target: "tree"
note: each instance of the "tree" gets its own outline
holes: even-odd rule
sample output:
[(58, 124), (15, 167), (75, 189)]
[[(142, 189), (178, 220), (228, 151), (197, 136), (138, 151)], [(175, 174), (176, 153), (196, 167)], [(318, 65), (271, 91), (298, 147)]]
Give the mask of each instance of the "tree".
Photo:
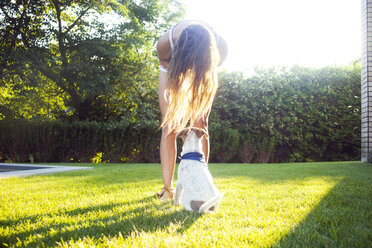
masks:
[[(3, 118), (18, 116), (27, 117), (36, 113), (23, 114), (14, 109), (14, 101), (24, 98), (33, 99), (30, 95), (34, 95), (35, 102), (42, 103), (36, 114), (43, 115), (47, 112), (58, 118), (68, 116), (80, 120), (100, 120), (119, 119), (137, 104), (132, 99), (138, 100), (151, 90), (156, 81), (154, 77), (155, 63), (154, 44), (161, 31), (172, 22), (176, 21), (183, 13), (182, 6), (175, 0), (147, 0), (139, 1), (117, 0), (95, 1), (87, 0), (74, 1), (50, 0), (20, 0), (16, 1), (7, 1), (0, 3), (0, 24), (1, 46), (0, 50), (1, 82), (0, 87), (4, 88), (0, 97)], [(139, 85), (147, 85), (147, 88), (133, 90)], [(46, 111), (50, 106), (53, 102), (52, 111)], [(138, 97), (131, 95), (138, 93)], [(37, 104), (33, 104), (36, 110)]]

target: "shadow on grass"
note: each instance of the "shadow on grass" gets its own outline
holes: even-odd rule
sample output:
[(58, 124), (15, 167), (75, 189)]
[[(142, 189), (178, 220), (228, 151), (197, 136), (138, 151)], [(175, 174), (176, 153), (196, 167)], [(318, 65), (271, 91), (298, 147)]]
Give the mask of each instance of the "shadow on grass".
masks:
[[(156, 168), (154, 165), (138, 164), (110, 164), (108, 165), (95, 166), (93, 170), (83, 171), (79, 171), (62, 173), (58, 173), (50, 175), (51, 176), (64, 180), (67, 175), (70, 178), (75, 178), (97, 186), (105, 186), (114, 184), (127, 183), (135, 183), (161, 179), (161, 174), (160, 165), (156, 165)], [(113, 170), (115, 170), (115, 174), (113, 174)], [(43, 176), (48, 177), (49, 175), (45, 175)]]
[[(26, 240), (32, 236), (32, 241), (27, 243), (27, 247), (55, 246), (57, 242), (83, 239), (85, 237), (93, 238), (97, 241), (105, 237), (117, 237), (119, 234), (125, 238), (133, 233), (148, 232), (153, 232), (166, 229), (171, 225), (178, 224), (179, 228), (175, 231), (182, 233), (190, 228), (192, 225), (201, 215), (183, 210), (179, 211), (171, 208), (173, 201), (161, 202), (153, 196), (125, 203), (103, 205), (85, 208), (80, 208), (55, 214), (39, 215), (21, 218), (15, 221), (1, 221), (1, 225), (10, 227), (15, 226), (19, 223), (35, 223), (50, 218), (51, 222), (40, 227), (32, 229), (2, 238), (1, 244), (5, 243), (11, 246), (17, 243), (17, 239)], [(97, 216), (96, 212), (113, 212), (105, 217), (95, 217), (92, 219), (85, 219), (88, 215)], [(125, 207), (130, 209), (130, 206), (141, 206), (121, 212), (120, 208)], [(74, 218), (85, 220), (77, 221), (67, 221)], [(163, 213), (165, 214), (157, 214), (157, 212)]]
[(357, 166), (353, 166), (340, 173), (344, 176), (327, 194), (320, 202), (303, 220), (278, 242), (273, 247), (371, 247), (372, 239), (372, 165), (364, 164), (360, 164)]

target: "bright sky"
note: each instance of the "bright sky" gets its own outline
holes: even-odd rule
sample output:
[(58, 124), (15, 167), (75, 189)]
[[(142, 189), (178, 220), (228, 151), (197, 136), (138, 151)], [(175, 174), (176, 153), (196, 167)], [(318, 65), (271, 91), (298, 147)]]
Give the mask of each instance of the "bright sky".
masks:
[(343, 65), (361, 57), (361, 0), (225, 0), (180, 0), (186, 7), (186, 19), (196, 19), (205, 21), (215, 28), (217, 32), (222, 35), (229, 45), (229, 54), (222, 68), (229, 70), (242, 70), (249, 73), (254, 65), (268, 66), (277, 65), (291, 65), (298, 64), (308, 66)]

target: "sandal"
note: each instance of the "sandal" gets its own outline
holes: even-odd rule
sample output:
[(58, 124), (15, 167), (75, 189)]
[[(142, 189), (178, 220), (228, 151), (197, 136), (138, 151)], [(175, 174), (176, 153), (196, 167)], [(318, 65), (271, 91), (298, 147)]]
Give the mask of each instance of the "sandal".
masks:
[(165, 201), (172, 200), (174, 195), (174, 190), (171, 186), (167, 186), (163, 188), (162, 188), (160, 192), (158, 193), (157, 194), (158, 198), (163, 201)]

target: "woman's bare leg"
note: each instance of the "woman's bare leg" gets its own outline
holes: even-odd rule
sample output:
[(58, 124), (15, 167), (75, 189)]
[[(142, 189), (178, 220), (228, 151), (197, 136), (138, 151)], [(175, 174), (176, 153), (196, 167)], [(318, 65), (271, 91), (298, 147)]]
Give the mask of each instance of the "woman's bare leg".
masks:
[(160, 155), (162, 171), (163, 180), (164, 184), (164, 188), (172, 188), (173, 184), (173, 177), (175, 168), (176, 156), (176, 134), (172, 133), (167, 135), (166, 130), (167, 129), (163, 128), (162, 133), (160, 145)]
[[(160, 144), (160, 154), (162, 173), (163, 180), (164, 184), (164, 188), (171, 189), (173, 185), (173, 177), (175, 168), (176, 156), (177, 152), (176, 143), (176, 133), (171, 133), (167, 135), (167, 127), (163, 127), (162, 132)], [(160, 109), (163, 117), (168, 109), (168, 102), (166, 90), (167, 78), (167, 73), (160, 71), (159, 74), (159, 97)]]

